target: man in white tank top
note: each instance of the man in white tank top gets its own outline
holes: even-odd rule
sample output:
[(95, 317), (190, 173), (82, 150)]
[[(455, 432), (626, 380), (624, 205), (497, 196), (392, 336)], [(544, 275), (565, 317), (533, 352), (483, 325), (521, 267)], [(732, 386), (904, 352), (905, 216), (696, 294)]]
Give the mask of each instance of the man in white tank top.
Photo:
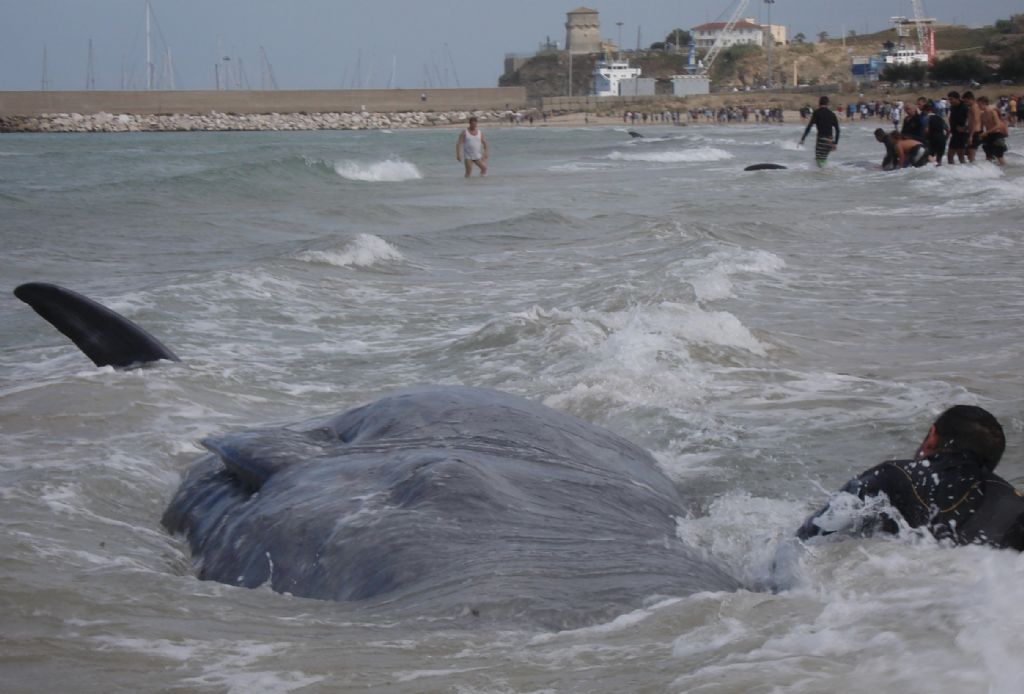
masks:
[(456, 156), (458, 161), (464, 161), (465, 169), (465, 177), (470, 177), (474, 163), (479, 167), (481, 177), (487, 174), (488, 143), (482, 132), (477, 129), (477, 117), (469, 117), (468, 128), (461, 132), (458, 139), (456, 149)]

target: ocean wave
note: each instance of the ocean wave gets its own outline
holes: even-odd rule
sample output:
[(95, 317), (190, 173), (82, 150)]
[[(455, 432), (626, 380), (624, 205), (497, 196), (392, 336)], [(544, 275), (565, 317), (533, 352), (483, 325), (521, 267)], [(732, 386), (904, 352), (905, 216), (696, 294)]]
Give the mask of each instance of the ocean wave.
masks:
[(368, 182), (397, 182), (422, 179), (422, 174), (414, 164), (400, 159), (388, 159), (371, 163), (348, 160), (341, 160), (334, 163), (334, 171), (341, 177), (348, 180)]
[(776, 275), (787, 266), (784, 260), (769, 251), (754, 250), (731, 249), (724, 251), (716, 252), (705, 258), (698, 261), (687, 261), (671, 269), (670, 273), (688, 281), (693, 288), (697, 299), (702, 302), (719, 300), (735, 296), (733, 275), (746, 275), (769, 276)]
[(600, 170), (610, 168), (612, 164), (597, 162), (571, 162), (567, 163), (549, 166), (547, 170), (554, 173), (575, 173)]
[(393, 246), (386, 241), (371, 234), (361, 233), (338, 249), (306, 250), (299, 253), (295, 258), (305, 262), (330, 265), (340, 267), (371, 267), (380, 263), (392, 261), (404, 261), (405, 257)]
[(633, 161), (659, 163), (684, 163), (709, 162), (733, 159), (734, 155), (727, 151), (712, 147), (700, 147), (694, 149), (676, 150), (656, 152), (635, 152), (625, 153), (617, 151), (610, 153), (606, 158), (619, 161)]

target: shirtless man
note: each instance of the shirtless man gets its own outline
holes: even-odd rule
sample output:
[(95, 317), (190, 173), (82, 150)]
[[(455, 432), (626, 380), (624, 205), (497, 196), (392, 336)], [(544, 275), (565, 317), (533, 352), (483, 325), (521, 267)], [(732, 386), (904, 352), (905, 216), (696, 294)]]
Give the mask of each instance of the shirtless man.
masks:
[(995, 107), (990, 105), (988, 98), (983, 96), (976, 100), (980, 110), (980, 123), (984, 132), (981, 138), (981, 145), (988, 161), (993, 161), (1000, 166), (1005, 165), (1004, 156), (1007, 150), (1006, 139), (1008, 135), (1008, 125), (1003, 121)]
[(916, 168), (920, 168), (928, 163), (928, 152), (926, 147), (920, 142), (912, 138), (903, 136), (902, 134), (894, 130), (889, 134), (889, 139), (898, 159), (898, 164), (899, 168), (906, 168), (912, 166)]
[(980, 119), (980, 110), (975, 100), (973, 92), (967, 91), (962, 95), (962, 100), (968, 107), (968, 138), (966, 146), (966, 150), (968, 161), (972, 164), (975, 160), (977, 148), (980, 146), (982, 129)]
[(465, 169), (465, 177), (471, 177), (472, 167), (474, 163), (480, 168), (480, 176), (484, 176), (487, 172), (488, 144), (484, 135), (477, 127), (478, 119), (474, 116), (469, 118), (468, 127), (460, 133), (456, 147), (456, 156), (458, 161), (464, 161)]

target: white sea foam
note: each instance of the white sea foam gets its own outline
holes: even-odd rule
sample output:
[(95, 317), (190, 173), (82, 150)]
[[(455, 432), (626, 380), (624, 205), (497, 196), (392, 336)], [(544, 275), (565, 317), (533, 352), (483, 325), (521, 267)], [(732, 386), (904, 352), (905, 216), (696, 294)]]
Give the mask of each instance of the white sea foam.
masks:
[(296, 255), (297, 259), (307, 262), (325, 264), (341, 267), (355, 266), (360, 267), (370, 267), (382, 262), (391, 261), (401, 261), (405, 259), (401, 252), (386, 241), (371, 234), (361, 233), (338, 250), (307, 250)]
[(335, 172), (344, 179), (356, 181), (373, 182), (397, 182), (422, 179), (422, 174), (415, 164), (399, 159), (387, 159), (385, 160), (371, 163), (348, 160), (342, 160), (335, 162), (334, 167)]
[(700, 148), (654, 152), (622, 152), (616, 151), (609, 154), (607, 158), (620, 161), (633, 161), (659, 163), (680, 163), (711, 162), (731, 159), (735, 156), (726, 150), (712, 147), (698, 147)]
[(597, 162), (571, 162), (567, 163), (554, 165), (548, 167), (548, 171), (566, 173), (573, 173), (606, 169), (612, 166), (612, 164)]

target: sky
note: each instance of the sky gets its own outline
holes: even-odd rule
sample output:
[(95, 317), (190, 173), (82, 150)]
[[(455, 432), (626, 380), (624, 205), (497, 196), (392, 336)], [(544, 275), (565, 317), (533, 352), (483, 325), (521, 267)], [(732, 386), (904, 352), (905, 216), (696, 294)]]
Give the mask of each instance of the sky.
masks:
[[(218, 82), (256, 89), (270, 86), (268, 63), (280, 89), (496, 87), (506, 54), (532, 54), (547, 37), (564, 45), (566, 12), (583, 5), (599, 11), (602, 36), (630, 48), (662, 40), (674, 28), (727, 19), (738, 0), (603, 0), (560, 2), (553, 0), (151, 0), (154, 20), (151, 31), (155, 86), (174, 87), (180, 89), (215, 89)], [(55, 90), (86, 89), (91, 38), (95, 89), (145, 88), (146, 82), (145, 0), (0, 0), (0, 90), (38, 90), (44, 85)], [(778, 0), (769, 6), (762, 0), (750, 0), (744, 15), (766, 23), (770, 7), (772, 23), (787, 25), (790, 37), (801, 31), (811, 40), (822, 30), (835, 38), (849, 31), (868, 33), (888, 28), (893, 15), (913, 16), (910, 0)], [(989, 0), (965, 3), (961, 0), (924, 0), (925, 14), (942, 22), (981, 26), (1022, 11), (1020, 0)]]

